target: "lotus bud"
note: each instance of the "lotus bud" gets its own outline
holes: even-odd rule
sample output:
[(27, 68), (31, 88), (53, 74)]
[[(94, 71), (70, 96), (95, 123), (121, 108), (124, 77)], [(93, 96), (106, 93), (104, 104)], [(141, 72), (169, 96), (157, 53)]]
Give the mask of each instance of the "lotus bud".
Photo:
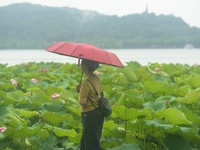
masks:
[(34, 78), (33, 79), (32, 77), (31, 82), (36, 83), (40, 82), (39, 81), (38, 79)]
[(44, 70), (45, 72), (49, 72), (49, 68), (47, 67), (45, 67)]
[(155, 70), (156, 71), (161, 71), (161, 68), (160, 67), (156, 67)]
[(6, 127), (0, 127), (0, 132), (4, 132), (8, 129)]
[(18, 82), (16, 80), (12, 79), (10, 81), (12, 82), (10, 83), (16, 86), (18, 85)]
[(60, 94), (55, 93), (51, 95), (51, 97), (54, 101), (55, 99), (60, 97)]

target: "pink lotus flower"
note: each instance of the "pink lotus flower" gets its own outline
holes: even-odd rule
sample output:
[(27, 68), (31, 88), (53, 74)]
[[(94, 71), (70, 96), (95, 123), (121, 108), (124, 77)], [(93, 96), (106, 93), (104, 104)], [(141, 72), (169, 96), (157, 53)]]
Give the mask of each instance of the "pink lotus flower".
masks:
[(4, 132), (8, 129), (6, 127), (0, 127), (0, 132)]
[(55, 93), (51, 95), (51, 97), (54, 101), (55, 99), (60, 97), (60, 94)]
[(49, 68), (47, 67), (43, 68), (39, 68), (38, 71), (39, 72), (49, 72)]
[(36, 83), (40, 82), (39, 81), (38, 79), (34, 78), (33, 79), (32, 77), (31, 82)]
[(156, 71), (160, 71), (163, 70), (159, 67), (156, 67), (155, 70)]
[(10, 81), (12, 82), (10, 83), (16, 86), (18, 85), (18, 82), (16, 80), (12, 79)]
[(45, 67), (44, 70), (45, 72), (49, 72), (49, 68)]

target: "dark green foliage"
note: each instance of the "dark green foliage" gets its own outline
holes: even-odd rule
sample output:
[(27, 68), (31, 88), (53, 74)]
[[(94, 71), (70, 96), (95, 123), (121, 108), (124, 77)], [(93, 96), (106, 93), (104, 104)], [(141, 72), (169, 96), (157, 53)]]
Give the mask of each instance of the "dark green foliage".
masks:
[[(101, 141), (103, 149), (116, 150), (133, 150), (187, 150), (191, 149), (196, 150), (200, 148), (200, 137), (199, 133), (200, 121), (200, 75), (200, 65), (191, 66), (178, 64), (150, 64), (147, 66), (143, 66), (136, 62), (128, 62), (124, 69), (120, 68), (103, 65), (98, 69), (98, 73), (103, 83), (103, 87), (106, 97), (108, 97), (112, 105), (113, 112), (111, 116), (105, 118)], [(81, 137), (82, 129), (80, 118), (80, 107), (77, 101), (79, 95), (76, 91), (76, 87), (79, 83), (81, 72), (76, 64), (46, 63), (38, 63), (30, 62), (30, 63), (12, 66), (0, 65), (0, 128), (5, 127), (8, 129), (4, 132), (0, 131), (0, 150), (21, 150), (56, 149), (75, 150), (79, 149), (79, 142)], [(18, 85), (12, 85), (11, 79), (17, 80)], [(58, 98), (51, 98), (54, 93), (60, 94)], [(36, 83), (34, 79), (38, 79)]]

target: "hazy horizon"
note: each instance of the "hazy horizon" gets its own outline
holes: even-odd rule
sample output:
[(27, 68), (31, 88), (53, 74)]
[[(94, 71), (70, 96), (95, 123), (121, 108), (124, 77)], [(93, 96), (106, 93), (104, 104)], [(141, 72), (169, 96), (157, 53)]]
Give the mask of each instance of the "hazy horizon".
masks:
[(173, 15), (181, 18), (192, 27), (195, 26), (200, 28), (200, 10), (199, 8), (200, 4), (200, 0), (167, 0), (163, 1), (157, 0), (127, 0), (119, 1), (111, 0), (107, 1), (97, 0), (85, 0), (84, 2), (80, 0), (44, 0), (45, 1), (37, 0), (1, 0), (0, 3), (0, 7), (10, 5), (10, 4), (26, 2), (34, 4), (39, 4), (44, 6), (65, 7), (71, 7), (76, 8), (82, 10), (89, 10), (96, 11), (99, 13), (107, 15), (116, 15), (121, 16), (138, 13), (141, 13), (145, 11), (146, 7), (148, 7), (148, 12), (150, 13), (154, 13), (157, 15)]

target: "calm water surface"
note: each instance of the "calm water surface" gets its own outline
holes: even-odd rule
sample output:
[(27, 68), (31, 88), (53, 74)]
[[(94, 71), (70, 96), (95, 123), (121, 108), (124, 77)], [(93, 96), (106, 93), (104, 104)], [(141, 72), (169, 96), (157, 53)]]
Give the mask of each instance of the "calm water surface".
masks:
[[(154, 50), (146, 49), (122, 49), (118, 50), (108, 50), (112, 52), (113, 52), (117, 55), (125, 66), (126, 62), (132, 61), (136, 61), (143, 65), (147, 65), (149, 63), (177, 63), (193, 65), (194, 64), (200, 64), (200, 49), (158, 49)], [(79, 61), (75, 58), (73, 58), (66, 56), (60, 55), (53, 53), (48, 52), (44, 50), (0, 50), (0, 63), (3, 64), (14, 65), (29, 62), (63, 62), (76, 63)]]

